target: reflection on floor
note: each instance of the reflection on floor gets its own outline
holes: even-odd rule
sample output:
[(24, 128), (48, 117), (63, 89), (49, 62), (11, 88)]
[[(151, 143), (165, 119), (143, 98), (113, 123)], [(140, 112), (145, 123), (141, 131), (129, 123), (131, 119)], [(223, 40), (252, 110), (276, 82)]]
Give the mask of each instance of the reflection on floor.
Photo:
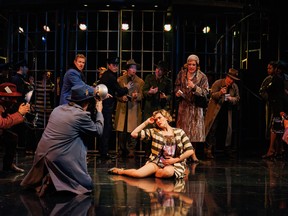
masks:
[[(115, 166), (128, 168), (141, 166), (146, 160), (141, 154), (132, 159), (124, 159), (120, 158), (115, 160), (101, 161), (96, 155), (90, 154), (88, 166), (90, 174), (94, 181), (95, 188), (92, 195), (71, 196), (63, 194), (55, 194), (48, 197), (39, 198), (31, 191), (24, 190), (19, 185), (25, 174), (14, 174), (0, 173), (0, 215), (14, 216), (66, 215), (72, 216), (87, 215), (166, 215), (191, 215), (195, 216), (220, 215), (288, 215), (288, 178), (287, 159), (277, 160), (263, 160), (259, 158), (228, 159), (220, 157), (209, 161), (202, 160), (199, 164), (189, 164), (189, 170), (185, 179), (179, 180), (164, 180), (152, 178), (136, 179), (128, 177), (107, 174), (108, 169)], [(33, 156), (27, 156), (17, 153), (17, 164), (28, 171), (33, 161)], [(2, 164), (2, 154), (0, 158)]]

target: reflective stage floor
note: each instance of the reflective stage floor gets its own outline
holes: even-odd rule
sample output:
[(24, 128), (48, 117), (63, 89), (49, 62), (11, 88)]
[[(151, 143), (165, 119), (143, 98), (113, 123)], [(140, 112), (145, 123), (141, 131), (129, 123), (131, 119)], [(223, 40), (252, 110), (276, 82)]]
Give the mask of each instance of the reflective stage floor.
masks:
[[(0, 173), (0, 215), (15, 216), (67, 215), (71, 216), (88, 215), (130, 215), (191, 215), (195, 216), (226, 215), (288, 215), (288, 179), (287, 158), (280, 160), (262, 160), (260, 156), (256, 157), (246, 157), (230, 159), (223, 157), (218, 157), (214, 160), (201, 160), (199, 164), (189, 164), (189, 171), (186, 178), (182, 180), (163, 180), (152, 178), (136, 179), (108, 174), (107, 170), (114, 166), (127, 168), (138, 167), (144, 163), (145, 159), (143, 155), (138, 155), (133, 159), (124, 159), (120, 158), (113, 161), (102, 161), (94, 154), (90, 154), (88, 162), (89, 171), (94, 181), (94, 190), (91, 195), (69, 196), (62, 194), (53, 194), (47, 197), (39, 198), (32, 191), (24, 190), (19, 185), (25, 174)], [(27, 172), (30, 168), (34, 157), (18, 153), (17, 158), (17, 164)], [(2, 168), (2, 154), (0, 158)]]

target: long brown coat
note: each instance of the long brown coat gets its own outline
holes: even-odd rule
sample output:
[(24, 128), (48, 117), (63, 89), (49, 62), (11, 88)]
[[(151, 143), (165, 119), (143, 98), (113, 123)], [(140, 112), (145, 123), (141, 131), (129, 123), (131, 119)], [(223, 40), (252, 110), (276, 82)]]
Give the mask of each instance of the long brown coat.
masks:
[(204, 114), (203, 108), (195, 106), (195, 95), (202, 96), (207, 96), (209, 89), (208, 78), (204, 73), (199, 70), (195, 72), (196, 74), (193, 79), (193, 83), (197, 86), (195, 91), (187, 87), (187, 70), (183, 68), (178, 74), (175, 83), (175, 94), (179, 90), (183, 91), (183, 96), (177, 99), (179, 103), (178, 107), (178, 111), (176, 127), (183, 129), (189, 138), (191, 142), (204, 142), (205, 140)]
[[(141, 78), (136, 75), (135, 76), (133, 80), (132, 79), (134, 86), (133, 84), (133, 88), (129, 89), (128, 95), (132, 96), (130, 95), (134, 92), (138, 92), (138, 96), (136, 100), (134, 100), (126, 102), (122, 100), (122, 97), (118, 97), (117, 100), (116, 112), (115, 121), (115, 130), (117, 131), (124, 132), (125, 127), (126, 109), (128, 114), (127, 119), (127, 132), (131, 133), (139, 124), (141, 124), (142, 119), (141, 104), (143, 96), (142, 92), (142, 88), (144, 84), (144, 82)], [(118, 81), (119, 85), (122, 87), (128, 83), (128, 75), (124, 75), (120, 77), (119, 76)], [(128, 109), (127, 107), (128, 104)]]
[[(212, 86), (211, 89), (211, 95), (208, 106), (205, 116), (205, 132), (206, 136), (207, 136), (219, 112), (221, 108), (224, 101), (224, 96), (220, 94), (220, 89), (227, 84), (225, 84), (225, 77), (224, 79), (220, 79), (215, 81)], [(236, 83), (233, 83), (229, 91), (229, 93), (231, 97), (231, 105), (236, 105), (238, 104), (240, 99), (238, 87)], [(229, 110), (230, 114), (231, 116), (232, 114), (232, 110)], [(231, 136), (233, 134), (227, 134), (227, 136)], [(233, 121), (232, 120), (232, 118), (228, 118), (230, 119), (229, 121)], [(229, 122), (231, 123), (227, 125), (232, 125), (232, 122)]]

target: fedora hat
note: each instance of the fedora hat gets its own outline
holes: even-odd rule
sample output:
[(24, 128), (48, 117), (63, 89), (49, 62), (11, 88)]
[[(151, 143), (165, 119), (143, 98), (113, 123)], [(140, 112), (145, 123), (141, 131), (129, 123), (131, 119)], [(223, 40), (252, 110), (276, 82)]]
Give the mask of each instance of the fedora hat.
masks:
[(238, 77), (238, 70), (234, 69), (235, 68), (230, 68), (227, 74), (227, 76), (228, 76), (234, 80), (240, 80)]
[(22, 93), (18, 92), (17, 93), (17, 88), (15, 84), (7, 82), (0, 84), (0, 96), (5, 97), (17, 97), (22, 96)]
[(119, 65), (120, 63), (120, 58), (118, 57), (111, 57), (113, 58), (108, 58), (107, 61), (108, 64), (114, 64)]
[(156, 65), (155, 63), (156, 68), (158, 68), (164, 71), (165, 72), (166, 72), (170, 69), (168, 69), (168, 64), (164, 61), (160, 60)]
[(137, 68), (139, 65), (140, 64), (136, 63), (134, 59), (129, 59), (131, 60), (128, 60), (126, 64), (126, 67), (128, 70), (131, 65), (136, 65)]
[(71, 96), (68, 96), (67, 100), (73, 102), (80, 102), (91, 99), (94, 97), (93, 95), (89, 94), (88, 87), (87, 89), (86, 85), (76, 85), (71, 88)]

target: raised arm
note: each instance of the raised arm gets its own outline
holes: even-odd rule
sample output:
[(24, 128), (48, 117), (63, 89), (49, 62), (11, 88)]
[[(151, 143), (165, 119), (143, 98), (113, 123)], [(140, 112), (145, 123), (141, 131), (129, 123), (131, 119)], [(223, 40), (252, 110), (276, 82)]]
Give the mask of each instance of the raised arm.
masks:
[(144, 129), (144, 128), (150, 124), (153, 124), (155, 120), (153, 119), (155, 118), (151, 117), (149, 118), (138, 126), (131, 132), (131, 136), (134, 138), (137, 138), (140, 131)]

